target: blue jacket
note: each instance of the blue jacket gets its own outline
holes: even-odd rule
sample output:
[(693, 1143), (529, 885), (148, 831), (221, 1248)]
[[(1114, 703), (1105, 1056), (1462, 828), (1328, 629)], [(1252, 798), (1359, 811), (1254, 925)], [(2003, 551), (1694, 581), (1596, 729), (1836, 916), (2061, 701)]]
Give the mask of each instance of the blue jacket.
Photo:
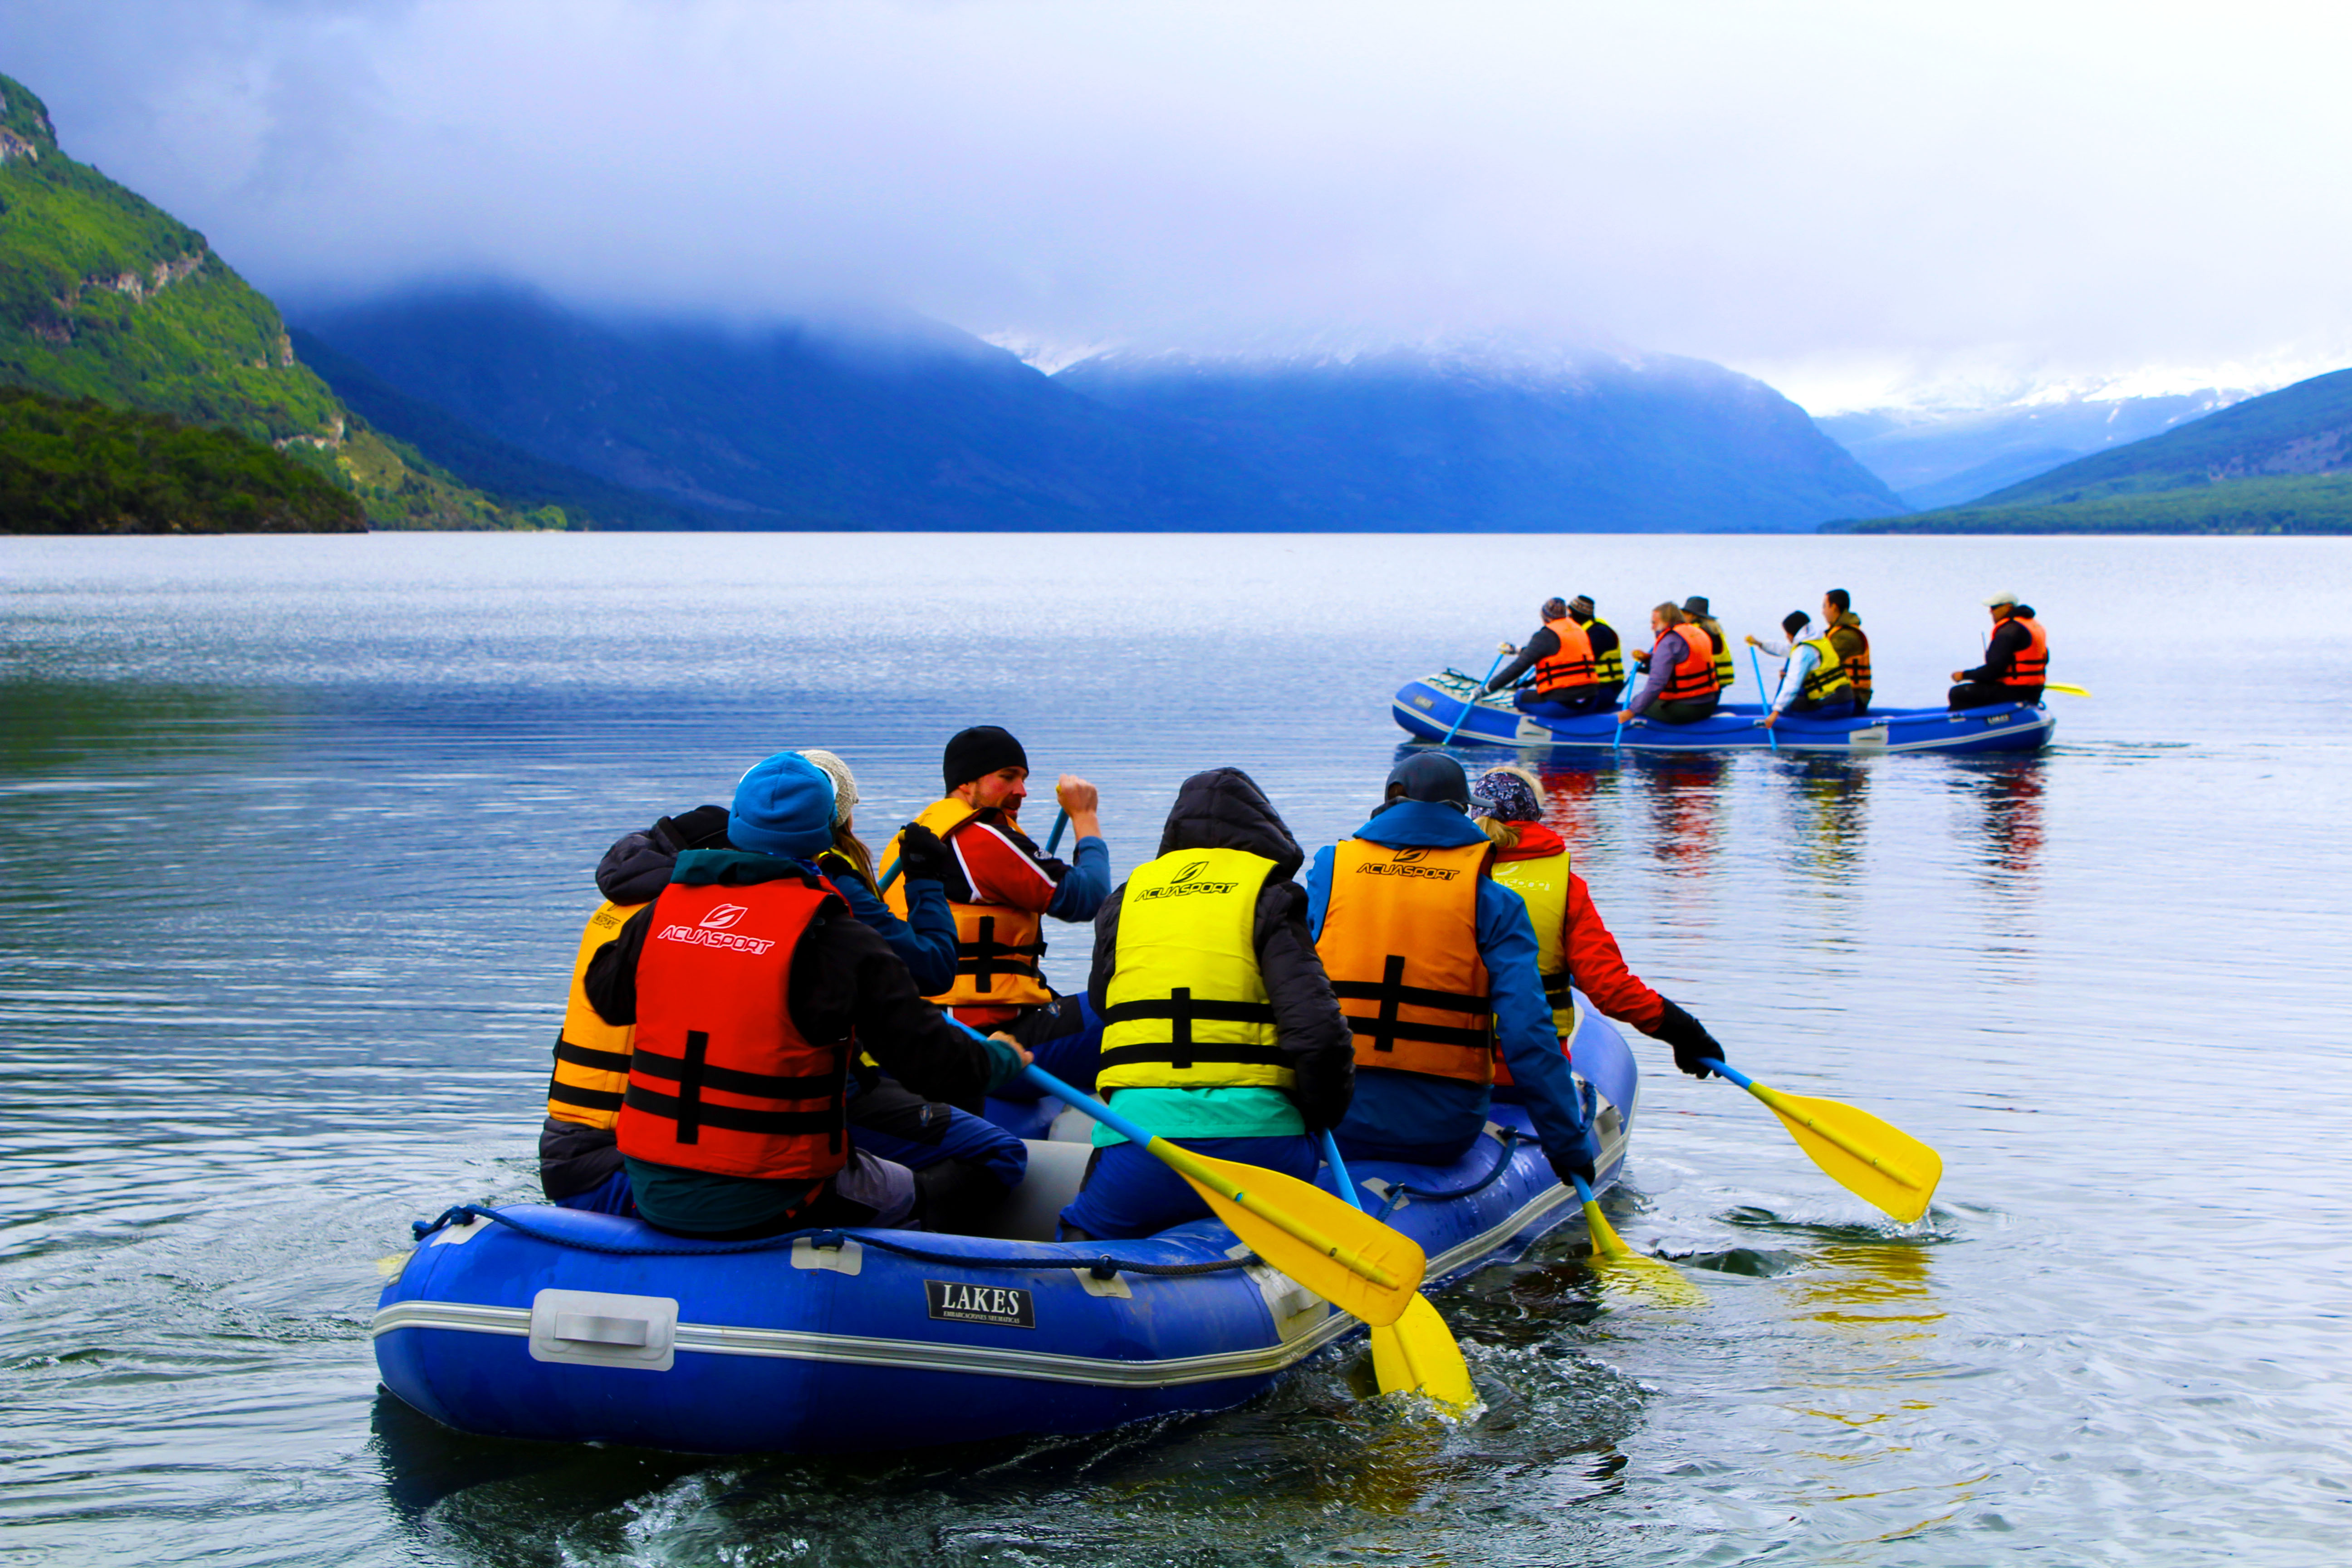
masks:
[(855, 876), (845, 874), (833, 879), (855, 917), (877, 931), (907, 967), (919, 992), (928, 996), (945, 993), (954, 983), (957, 967), (957, 931), (943, 886), (936, 880), (908, 877), (902, 881), (908, 907), (908, 918), (903, 921)]
[(1112, 890), (1107, 842), (1097, 837), (1080, 837), (1073, 849), (1069, 871), (1060, 879), (1045, 912), (1055, 919), (1072, 922), (1092, 921)]
[[(1489, 974), (1498, 1045), (1532, 1116), (1547, 1155), (1564, 1182), (1570, 1166), (1588, 1167), (1598, 1150), (1555, 1030), (1538, 964), (1536, 939), (1524, 903), (1515, 890), (1482, 878), (1475, 910), (1478, 951)], [(1466, 1147), (1485, 1124), (1492, 1093), (1486, 1086), (1359, 1065), (1354, 1099), (1338, 1136), (1368, 1152)], [(1484, 841), (1486, 835), (1461, 812), (1436, 803), (1402, 801), (1382, 808), (1351, 836), (1387, 847), (1454, 847)], [(1309, 925), (1319, 938), (1328, 910), (1334, 847), (1319, 849), (1308, 873)]]

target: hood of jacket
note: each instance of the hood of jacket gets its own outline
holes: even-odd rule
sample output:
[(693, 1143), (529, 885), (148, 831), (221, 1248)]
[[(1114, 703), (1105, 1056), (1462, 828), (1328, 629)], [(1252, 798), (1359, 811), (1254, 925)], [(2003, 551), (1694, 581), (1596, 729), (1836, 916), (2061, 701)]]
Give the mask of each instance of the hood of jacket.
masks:
[(1445, 804), (1400, 799), (1383, 805), (1351, 836), (1391, 847), (1443, 847), (1486, 841), (1486, 835), (1463, 813)]
[(689, 848), (726, 847), (727, 808), (707, 805), (673, 817), (664, 816), (649, 829), (627, 835), (614, 844), (600, 862), (594, 876), (602, 897), (615, 904), (640, 904), (650, 901), (670, 879), (677, 855)]
[(1278, 878), (1293, 877), (1304, 861), (1304, 852), (1262, 791), (1245, 773), (1236, 768), (1219, 768), (1191, 776), (1180, 787), (1165, 825), (1158, 853), (1163, 855), (1191, 849), (1231, 848), (1263, 856), (1276, 863)]
[(1505, 849), (1498, 847), (1496, 857), (1496, 861), (1515, 861), (1548, 858), (1563, 853), (1568, 849), (1565, 842), (1556, 832), (1542, 823), (1528, 822), (1517, 824), (1520, 831), (1519, 843), (1515, 847)]

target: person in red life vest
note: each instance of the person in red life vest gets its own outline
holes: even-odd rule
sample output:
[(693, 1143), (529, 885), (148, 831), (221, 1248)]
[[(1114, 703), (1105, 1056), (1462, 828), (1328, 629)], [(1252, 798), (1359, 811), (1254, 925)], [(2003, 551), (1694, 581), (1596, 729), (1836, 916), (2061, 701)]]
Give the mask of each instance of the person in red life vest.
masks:
[[(1538, 718), (1564, 718), (1604, 710), (1622, 688), (1622, 673), (1608, 680), (1601, 677), (1603, 652), (1595, 635), (1607, 630), (1591, 619), (1591, 600), (1579, 596), (1584, 612), (1580, 619), (1568, 602), (1556, 596), (1544, 602), (1539, 611), (1543, 625), (1520, 647), (1504, 644), (1499, 651), (1517, 657), (1486, 683), (1486, 691), (1509, 689), (1532, 669), (1532, 679), (1514, 693), (1514, 705)], [(1613, 632), (1608, 632), (1608, 653), (1618, 647)]]
[(1703, 1061), (1724, 1059), (1723, 1049), (1697, 1019), (1633, 974), (1594, 904), (1584, 879), (1572, 869), (1568, 847), (1542, 820), (1544, 792), (1532, 774), (1508, 765), (1489, 771), (1472, 786), (1474, 822), (1496, 845), (1493, 878), (1522, 897), (1537, 938), (1538, 965), (1563, 1048), (1575, 1026), (1571, 985), (1603, 1013), (1671, 1046), (1676, 1068), (1701, 1079), (1713, 1076)]
[(1638, 662), (1646, 662), (1647, 675), (1642, 688), (1632, 696), (1618, 718), (1622, 725), (1644, 715), (1664, 724), (1686, 724), (1705, 719), (1716, 712), (1720, 690), (1714, 643), (1705, 629), (1690, 621), (1680, 608), (1668, 602), (1655, 606), (1651, 615), (1654, 646)]
[(1469, 784), (1460, 763), (1438, 752), (1412, 755), (1391, 772), (1384, 804), (1350, 837), (1317, 853), (1308, 875), (1308, 917), (1319, 955), (1354, 1037), (1354, 1095), (1335, 1136), (1345, 1155), (1444, 1166), (1463, 1157), (1484, 1131), (1498, 1055), (1508, 1064), (1550, 1165), (1564, 1184), (1576, 1174), (1591, 1180), (1600, 1151), (1591, 1097), (1580, 1093), (1559, 1046), (1538, 966), (1537, 942), (1522, 899), (1490, 876), (1493, 845), (1468, 819)]
[(2039, 703), (2043, 696), (2048, 659), (2046, 635), (2030, 606), (2018, 605), (2015, 595), (1999, 593), (1986, 600), (1994, 627), (1986, 648), (1984, 663), (1976, 668), (1951, 672), (1955, 684), (1948, 693), (1948, 708), (1955, 710), (2015, 703)]
[(640, 1218), (665, 1231), (706, 1237), (755, 1237), (817, 1225), (903, 1226), (919, 1219), (913, 1173), (854, 1147), (845, 1106), (853, 1062), (862, 1049), (908, 1089), (950, 1103), (978, 1096), (1021, 1072), (1027, 1054), (1004, 1041), (977, 1039), (925, 1002), (883, 936), (856, 920), (813, 859), (834, 843), (835, 787), (823, 768), (795, 752), (778, 753), (753, 766), (739, 784), (727, 825), (728, 849), (691, 849), (677, 855), (668, 884), (591, 958), (583, 984), (590, 1005), (606, 1023), (635, 1028), (617, 1140)]

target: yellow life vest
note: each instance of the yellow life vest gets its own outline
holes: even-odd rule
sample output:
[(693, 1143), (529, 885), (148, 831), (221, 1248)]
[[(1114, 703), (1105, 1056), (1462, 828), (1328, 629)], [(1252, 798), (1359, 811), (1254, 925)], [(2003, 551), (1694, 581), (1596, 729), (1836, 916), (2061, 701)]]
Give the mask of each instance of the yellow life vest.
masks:
[[(1593, 656), (1594, 679), (1601, 684), (1622, 684), (1626, 677), (1621, 637), (1620, 643), (1603, 651), (1596, 651)], [(1590, 618), (1589, 625), (1609, 627), (1611, 624), (1596, 616)]]
[[(987, 1006), (1024, 1007), (1048, 1003), (1055, 995), (1043, 980), (1038, 964), (1045, 950), (1042, 913), (995, 904), (952, 902), (949, 904), (957, 930), (959, 972), (951, 988), (927, 998), (943, 1007)], [(950, 796), (926, 808), (915, 820), (946, 844), (950, 835), (979, 816), (982, 808)], [(887, 906), (903, 920), (909, 913), (903, 879), (891, 879), (884, 899)], [(879, 874), (887, 879), (900, 858), (900, 835), (894, 835), (885, 849)]]
[(1798, 645), (1815, 648), (1818, 659), (1815, 668), (1808, 674), (1801, 687), (1801, 697), (1818, 702), (1825, 700), (1841, 692), (1850, 692), (1853, 686), (1847, 666), (1837, 651), (1831, 636), (1825, 635), (1802, 640)]
[(1390, 1068), (1482, 1084), (1493, 1082), (1492, 1014), (1489, 980), (1476, 944), (1477, 888), (1493, 847), (1486, 841), (1453, 847), (1393, 847), (1351, 837), (1337, 845), (1318, 952), (1353, 1031), (1355, 1059), (1360, 1067)]
[(1707, 634), (1714, 645), (1713, 660), (1715, 677), (1719, 689), (1728, 689), (1734, 683), (1737, 667), (1719, 622), (1712, 618), (1701, 618), (1698, 623)]
[(1565, 931), (1570, 903), (1570, 855), (1564, 850), (1557, 855), (1522, 859), (1496, 859), (1492, 868), (1493, 879), (1518, 893), (1526, 905), (1537, 942), (1538, 964), (1548, 1002), (1552, 1008), (1557, 1034), (1572, 1033), (1575, 1020), (1570, 978), (1565, 946)]
[(588, 1002), (584, 990), (584, 976), (595, 951), (617, 936), (623, 925), (642, 905), (619, 905), (606, 901), (587, 921), (575, 960), (565, 1016), (556, 1046), (546, 1114), (550, 1119), (608, 1130), (616, 1126), (626, 1086), (635, 1028), (607, 1024)]
[(1235, 848), (1172, 851), (1139, 867), (1128, 880), (1118, 916), (1115, 968), (1108, 985), (1098, 1089), (1149, 1088), (1295, 1087), (1296, 1076), (1278, 1047), (1275, 1016), (1254, 945), (1258, 895), (1276, 865), (1263, 857)]

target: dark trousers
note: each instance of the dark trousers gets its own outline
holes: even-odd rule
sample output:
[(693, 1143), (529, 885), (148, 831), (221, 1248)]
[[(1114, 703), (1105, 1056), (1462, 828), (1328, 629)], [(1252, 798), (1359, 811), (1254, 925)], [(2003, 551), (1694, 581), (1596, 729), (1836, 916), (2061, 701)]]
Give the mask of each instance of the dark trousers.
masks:
[(1587, 685), (1557, 689), (1549, 694), (1538, 696), (1532, 688), (1522, 689), (1514, 696), (1515, 707), (1536, 718), (1568, 718), (1601, 711), (1607, 709), (1617, 688), (1600, 684)]
[(2044, 693), (2041, 686), (2021, 687), (1995, 683), (1967, 682), (1949, 688), (1948, 707), (1952, 711), (2016, 703), (2038, 703)]
[(1674, 725), (1688, 724), (1713, 716), (1717, 707), (1720, 697), (1713, 695), (1693, 701), (1663, 701), (1654, 703), (1637, 717), (1648, 718), (1658, 722)]
[(1872, 695), (1870, 691), (1857, 689), (1854, 695), (1854, 710), (1857, 716), (1865, 713), (1868, 710)]
[(1857, 705), (1850, 694), (1842, 694), (1826, 700), (1810, 700), (1801, 696), (1792, 701), (1788, 710), (1791, 714), (1824, 720), (1833, 720), (1854, 716), (1858, 711)]

